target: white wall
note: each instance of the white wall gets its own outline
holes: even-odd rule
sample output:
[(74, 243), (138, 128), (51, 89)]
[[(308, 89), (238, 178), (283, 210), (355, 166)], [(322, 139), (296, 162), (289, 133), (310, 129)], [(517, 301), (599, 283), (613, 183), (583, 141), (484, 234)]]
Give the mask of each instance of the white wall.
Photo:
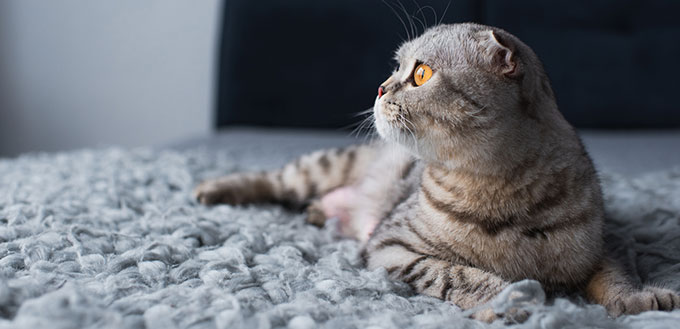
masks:
[(213, 87), (215, 78), (221, 0), (0, 0), (0, 157), (28, 151), (53, 151), (95, 146), (119, 145), (127, 146), (160, 145), (186, 137), (207, 134), (212, 126)]

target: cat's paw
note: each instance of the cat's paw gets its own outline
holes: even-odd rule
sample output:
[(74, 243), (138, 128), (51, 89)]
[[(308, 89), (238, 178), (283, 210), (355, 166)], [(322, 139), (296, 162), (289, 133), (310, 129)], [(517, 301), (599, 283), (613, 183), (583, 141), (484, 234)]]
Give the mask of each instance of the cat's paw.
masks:
[(642, 289), (653, 294), (655, 299), (658, 306), (658, 310), (669, 311), (676, 309), (680, 309), (680, 296), (674, 291), (667, 289), (649, 286)]
[(319, 227), (323, 227), (327, 219), (327, 217), (325, 213), (322, 205), (320, 201), (317, 200), (310, 203), (306, 210), (307, 215), (306, 222)]
[(511, 308), (504, 313), (500, 314), (496, 313), (493, 309), (489, 308), (474, 312), (470, 317), (475, 320), (482, 321), (487, 323), (491, 323), (498, 319), (502, 318), (505, 324), (516, 324), (524, 322), (530, 317), (531, 313), (525, 310), (517, 308)]
[(516, 324), (523, 323), (531, 316), (530, 312), (523, 309), (515, 308), (510, 308), (507, 312), (502, 315), (504, 320), (505, 324)]
[(680, 307), (680, 298), (677, 293), (667, 289), (652, 287), (646, 287), (642, 290), (638, 291), (626, 295), (622, 295), (610, 301), (605, 306), (609, 314), (615, 317), (624, 314), (638, 314), (645, 311), (662, 310), (672, 310)]
[(206, 205), (212, 205), (220, 203), (232, 204), (233, 205), (240, 203), (239, 193), (237, 193), (237, 189), (233, 188), (222, 179), (216, 180), (208, 180), (201, 183), (194, 189), (193, 194), (194, 198), (200, 203)]
[(492, 323), (493, 322), (500, 317), (496, 314), (492, 308), (486, 308), (488, 309), (483, 309), (472, 314), (470, 316), (472, 319), (488, 323)]

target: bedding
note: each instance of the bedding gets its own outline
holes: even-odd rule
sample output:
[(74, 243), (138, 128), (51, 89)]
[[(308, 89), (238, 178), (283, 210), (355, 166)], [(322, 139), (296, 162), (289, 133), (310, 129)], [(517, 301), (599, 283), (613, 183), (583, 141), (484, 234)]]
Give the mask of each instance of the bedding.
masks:
[[(357, 242), (340, 238), (332, 223), (321, 229), (304, 223), (304, 216), (273, 205), (204, 207), (191, 200), (191, 190), (200, 180), (236, 171), (265, 169), (279, 166), (297, 155), (318, 148), (357, 142), (341, 133), (233, 129), (209, 138), (200, 138), (157, 148), (135, 149), (110, 148), (47, 154), (28, 154), (12, 159), (0, 159), (0, 328), (418, 328), (460, 328), (505, 327), (503, 321), (486, 324), (467, 319), (464, 311), (437, 299), (415, 294), (405, 284), (388, 280), (385, 270), (366, 271), (358, 258)], [(680, 182), (679, 133), (618, 134), (585, 131), (583, 138), (601, 174), (609, 220), (607, 242), (617, 257), (625, 260), (637, 280), (680, 290)], [(517, 328), (675, 328), (680, 322), (680, 312), (651, 312), (611, 319), (600, 305), (587, 304), (576, 295), (547, 299), (537, 282), (528, 280), (514, 283), (491, 304), (499, 311), (515, 305), (527, 308), (533, 315)]]

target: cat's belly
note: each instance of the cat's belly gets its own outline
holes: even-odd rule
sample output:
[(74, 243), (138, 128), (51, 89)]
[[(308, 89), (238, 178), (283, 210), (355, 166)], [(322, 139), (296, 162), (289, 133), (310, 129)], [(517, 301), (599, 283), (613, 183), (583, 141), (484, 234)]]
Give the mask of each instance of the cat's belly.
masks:
[(358, 239), (361, 243), (368, 240), (381, 219), (395, 207), (403, 195), (407, 194), (410, 188), (417, 183), (417, 179), (410, 179), (419, 177), (419, 173), (422, 169), (416, 163), (412, 156), (396, 146), (389, 146), (384, 149), (361, 180), (352, 185), (344, 186), (331, 191), (321, 198), (321, 205), (323, 213), (329, 218), (335, 217), (340, 219), (340, 230), (346, 236)]
[(362, 194), (360, 189), (356, 186), (340, 187), (322, 196), (321, 203), (322, 210), (327, 218), (339, 218), (340, 232), (346, 236), (355, 238), (362, 242), (367, 241), (370, 237), (379, 221), (379, 216), (375, 214), (377, 211), (377, 206), (363, 205), (362, 201), (366, 196)]

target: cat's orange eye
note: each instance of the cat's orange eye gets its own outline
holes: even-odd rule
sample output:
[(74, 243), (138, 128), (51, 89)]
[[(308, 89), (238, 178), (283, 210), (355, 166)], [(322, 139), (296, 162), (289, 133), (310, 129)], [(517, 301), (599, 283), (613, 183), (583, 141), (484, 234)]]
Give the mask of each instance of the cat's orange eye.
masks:
[(419, 64), (414, 71), (414, 81), (417, 86), (421, 86), (422, 85), (426, 82), (432, 77), (433, 73), (432, 69), (427, 65), (425, 64)]

